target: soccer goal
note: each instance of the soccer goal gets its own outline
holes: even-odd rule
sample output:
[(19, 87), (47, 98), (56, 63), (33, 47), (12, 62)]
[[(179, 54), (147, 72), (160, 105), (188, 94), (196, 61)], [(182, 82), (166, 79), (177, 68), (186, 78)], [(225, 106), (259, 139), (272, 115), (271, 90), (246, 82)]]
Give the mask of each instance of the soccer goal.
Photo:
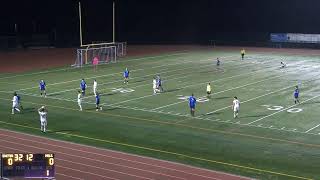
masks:
[(114, 42), (97, 41), (93, 41), (92, 44), (89, 45), (92, 47), (101, 47), (116, 46), (117, 51), (117, 55), (118, 57), (122, 57), (126, 56), (127, 52), (127, 42), (116, 42), (112, 43)]
[(82, 67), (86, 65), (92, 65), (95, 58), (98, 58), (98, 64), (104, 64), (113, 63), (117, 62), (117, 50), (116, 46), (96, 47), (90, 47), (88, 46), (87, 48), (83, 48), (77, 49), (77, 54), (76, 61), (74, 65), (71, 66), (76, 67)]
[(98, 43), (94, 43), (86, 45), (83, 45), (82, 48), (77, 49), (77, 53), (76, 62), (71, 66), (76, 67), (82, 67), (85, 65), (89, 65), (93, 64), (93, 60), (94, 58), (98, 58), (99, 60), (99, 64), (115, 63), (117, 61), (117, 57), (122, 57), (126, 56), (127, 52), (127, 43), (125, 42), (105, 43), (100, 43), (102, 42)]

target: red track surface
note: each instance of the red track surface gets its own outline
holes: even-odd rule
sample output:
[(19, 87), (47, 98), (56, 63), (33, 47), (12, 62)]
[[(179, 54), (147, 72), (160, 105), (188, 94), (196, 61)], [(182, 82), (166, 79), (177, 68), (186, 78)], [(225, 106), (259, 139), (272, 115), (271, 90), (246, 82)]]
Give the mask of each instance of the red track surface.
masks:
[(124, 153), (103, 149), (83, 145), (62, 141), (55, 140), (37, 136), (30, 135), (4, 130), (0, 130), (0, 153), (55, 153), (56, 180), (70, 180), (74, 179), (83, 180), (98, 180), (103, 179), (122, 180), (149, 179), (166, 180), (170, 179), (177, 180), (187, 179), (194, 180), (247, 180), (248, 178), (194, 167), (176, 163), (150, 158)]

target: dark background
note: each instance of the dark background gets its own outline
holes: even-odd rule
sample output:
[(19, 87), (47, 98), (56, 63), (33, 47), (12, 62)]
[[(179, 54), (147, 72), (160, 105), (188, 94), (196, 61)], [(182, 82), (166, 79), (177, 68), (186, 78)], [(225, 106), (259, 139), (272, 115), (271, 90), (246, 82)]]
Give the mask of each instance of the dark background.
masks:
[[(320, 0), (192, 0), (116, 0), (116, 10), (117, 14), (116, 35), (117, 41), (126, 41), (130, 43), (194, 43), (207, 42), (211, 39), (249, 41), (268, 41), (270, 32), (282, 33), (320, 33)], [(78, 0), (72, 0), (19, 0), (3, 0), (0, 9), (0, 36), (16, 36), (22, 44), (35, 43), (49, 43), (56, 46), (79, 46)], [(82, 0), (83, 30), (84, 44), (94, 41), (112, 41), (112, 0)], [(13, 31), (15, 22), (18, 26), (18, 32)]]

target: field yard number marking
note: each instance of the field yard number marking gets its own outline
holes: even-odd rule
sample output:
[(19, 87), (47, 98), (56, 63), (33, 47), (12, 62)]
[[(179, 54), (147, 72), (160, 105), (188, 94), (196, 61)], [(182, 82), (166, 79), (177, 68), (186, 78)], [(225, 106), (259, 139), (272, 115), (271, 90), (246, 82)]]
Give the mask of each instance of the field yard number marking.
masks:
[[(197, 102), (201, 103), (209, 101), (209, 99), (204, 97), (201, 97), (197, 99)], [(178, 95), (178, 99), (181, 100), (188, 100), (190, 96), (188, 96)]]
[[(277, 106), (267, 105), (263, 105), (261, 106), (267, 107), (268, 110), (274, 111), (278, 111), (284, 108), (283, 106)], [(292, 109), (288, 109), (287, 112), (292, 113), (297, 113), (303, 111), (303, 109), (299, 108), (290, 108)]]
[(128, 93), (132, 92), (136, 91), (135, 90), (128, 88), (113, 88), (112, 92)]

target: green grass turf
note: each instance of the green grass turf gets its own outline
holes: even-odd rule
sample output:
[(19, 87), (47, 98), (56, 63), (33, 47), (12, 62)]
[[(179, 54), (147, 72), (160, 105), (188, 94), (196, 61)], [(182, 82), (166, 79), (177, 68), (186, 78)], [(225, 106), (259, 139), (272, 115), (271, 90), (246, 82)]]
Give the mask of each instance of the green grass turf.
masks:
[[(184, 53), (171, 54), (131, 59), (126, 58), (114, 64), (99, 66), (97, 72), (93, 72), (92, 68), (55, 70), (42, 73), (36, 72), (12, 75), (1, 75), (0, 80), (0, 127), (33, 134), (107, 148), (189, 164), (196, 166), (233, 173), (260, 179), (315, 179), (320, 176), (319, 136), (320, 132), (318, 106), (319, 102), (320, 79), (318, 70), (320, 63), (319, 58), (312, 56), (293, 56), (269, 53), (249, 53), (244, 61), (240, 60), (238, 52), (226, 51), (204, 50)], [(44, 135), (39, 132), (39, 116), (35, 110), (44, 104), (49, 108), (48, 123), (49, 132)], [(85, 78), (89, 87), (83, 105), (84, 111), (79, 113), (76, 101), (77, 91), (81, 78)], [(22, 97), (22, 103), (25, 109), (21, 114), (10, 115), (12, 91), (17, 91)], [(94, 78), (98, 81), (98, 91), (102, 93), (103, 111), (96, 112), (91, 87)], [(196, 117), (190, 117), (187, 102), (181, 97), (190, 95), (194, 93), (199, 102), (196, 109)], [(157, 95), (152, 95), (152, 78), (158, 74), (162, 76), (165, 92)], [(242, 102), (239, 119), (233, 119), (233, 113), (230, 106), (234, 95)], [(41, 78), (47, 82), (48, 98), (39, 97), (38, 82)], [(293, 91), (296, 84), (300, 84), (301, 92), (301, 104), (295, 106), (293, 100)], [(129, 85), (123, 84), (122, 73), (126, 66), (131, 70)], [(206, 100), (206, 85), (209, 81), (213, 87), (213, 94)], [(280, 63), (284, 59), (289, 66), (285, 69), (279, 69)], [(221, 57), (222, 65), (218, 68), (215, 64), (216, 57)], [(133, 92), (120, 93), (120, 88)], [(291, 113), (287, 111), (302, 111)]]

